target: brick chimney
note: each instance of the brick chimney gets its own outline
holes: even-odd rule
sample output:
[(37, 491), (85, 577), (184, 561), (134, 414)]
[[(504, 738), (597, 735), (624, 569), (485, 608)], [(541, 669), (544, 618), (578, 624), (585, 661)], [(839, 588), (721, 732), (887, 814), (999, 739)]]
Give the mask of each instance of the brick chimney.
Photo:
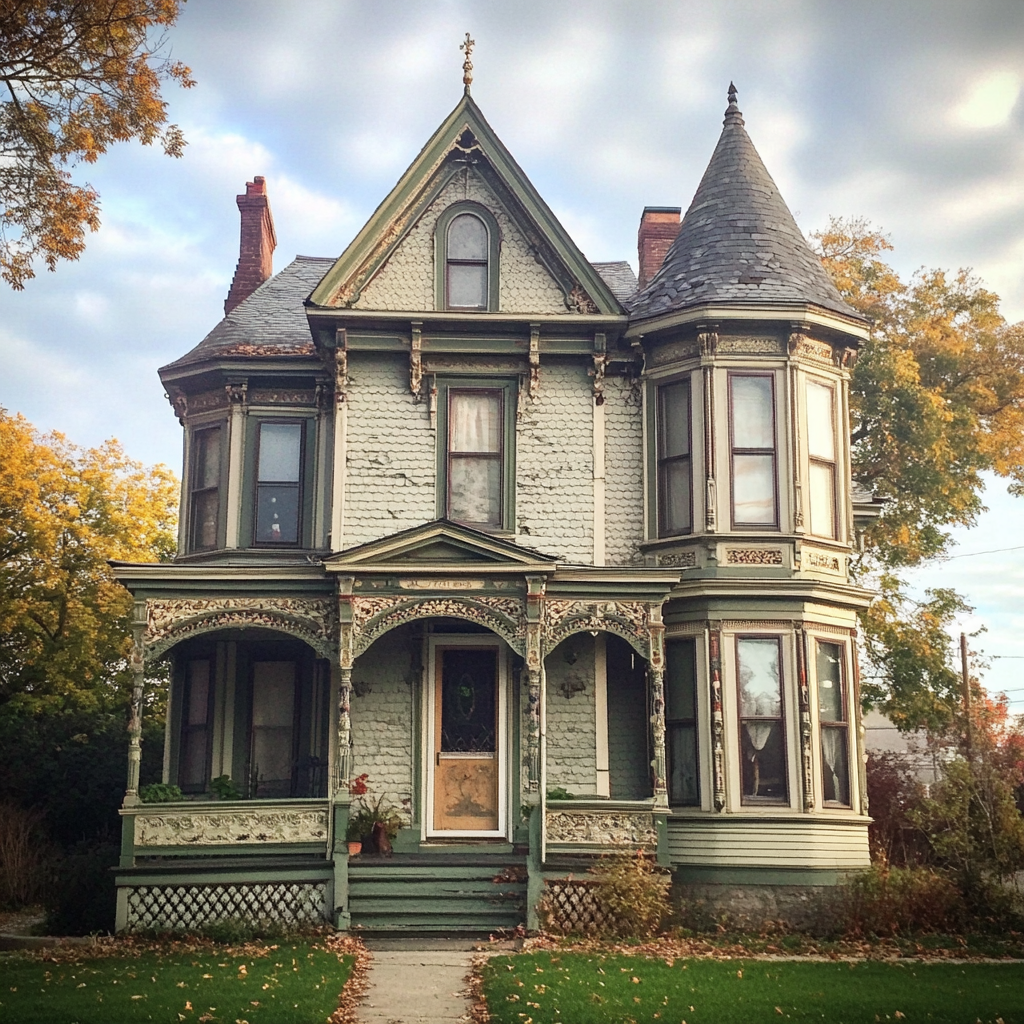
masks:
[(671, 245), (680, 230), (681, 207), (653, 207), (649, 206), (644, 208), (638, 232), (639, 275), (638, 280), (639, 289), (643, 289), (651, 280), (660, 268)]
[(252, 182), (247, 182), (245, 195), (237, 195), (236, 200), (241, 216), (240, 255), (232, 283), (224, 305), (225, 315), (229, 313), (257, 289), (273, 272), (272, 256), (276, 245), (276, 236), (263, 176), (256, 176)]

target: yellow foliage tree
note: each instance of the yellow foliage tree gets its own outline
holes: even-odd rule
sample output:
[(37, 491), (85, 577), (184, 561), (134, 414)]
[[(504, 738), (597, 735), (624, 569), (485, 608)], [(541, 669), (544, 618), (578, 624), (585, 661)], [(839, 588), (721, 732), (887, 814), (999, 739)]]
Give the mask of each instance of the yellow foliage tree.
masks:
[(166, 561), (174, 552), (179, 482), (164, 465), (148, 469), (127, 457), (116, 440), (91, 449), (78, 448), (59, 433), (41, 435), (20, 415), (10, 416), (0, 408), (0, 708), (58, 711), (70, 707), (85, 710), (123, 700), (130, 635), (131, 597), (110, 573), (109, 560)]

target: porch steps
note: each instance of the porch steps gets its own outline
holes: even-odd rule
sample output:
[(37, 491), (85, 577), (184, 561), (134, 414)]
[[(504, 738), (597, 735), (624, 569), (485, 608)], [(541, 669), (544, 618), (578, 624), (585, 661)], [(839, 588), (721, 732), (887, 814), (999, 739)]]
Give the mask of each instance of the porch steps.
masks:
[(353, 928), (366, 932), (425, 934), (438, 933), (482, 934), (504, 929), (513, 929), (525, 920), (527, 882), (525, 859), (510, 855), (459, 856), (450, 854), (396, 854), (393, 858), (359, 857), (349, 861), (349, 906)]

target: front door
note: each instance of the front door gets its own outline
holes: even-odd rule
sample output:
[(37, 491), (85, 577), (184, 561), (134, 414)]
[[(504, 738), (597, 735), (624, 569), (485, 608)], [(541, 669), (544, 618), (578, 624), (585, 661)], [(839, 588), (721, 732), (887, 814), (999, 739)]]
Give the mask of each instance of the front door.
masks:
[(499, 678), (499, 651), (497, 647), (439, 646), (435, 647), (433, 693), (433, 739), (432, 832), (468, 835), (499, 833), (501, 818), (499, 792), (501, 749), (500, 737), (501, 709)]

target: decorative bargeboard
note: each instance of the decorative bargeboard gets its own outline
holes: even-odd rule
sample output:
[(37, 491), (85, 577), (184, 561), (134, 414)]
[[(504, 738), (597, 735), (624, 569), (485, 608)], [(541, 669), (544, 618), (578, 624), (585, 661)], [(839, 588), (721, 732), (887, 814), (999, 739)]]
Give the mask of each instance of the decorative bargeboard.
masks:
[(135, 846), (139, 848), (166, 847), (314, 843), (326, 843), (329, 834), (328, 811), (326, 807), (298, 810), (267, 808), (256, 811), (227, 809), (214, 811), (162, 811), (158, 813), (143, 812), (135, 816)]

